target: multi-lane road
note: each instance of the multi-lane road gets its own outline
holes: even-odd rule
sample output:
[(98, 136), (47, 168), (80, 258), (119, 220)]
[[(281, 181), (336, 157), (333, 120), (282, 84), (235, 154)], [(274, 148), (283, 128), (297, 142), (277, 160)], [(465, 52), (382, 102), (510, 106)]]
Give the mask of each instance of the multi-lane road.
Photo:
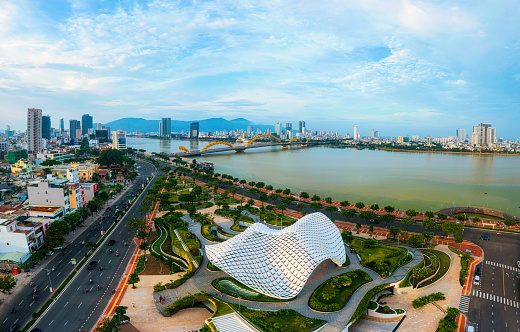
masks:
[[(33, 328), (37, 327), (44, 331), (76, 331), (84, 329), (88, 330), (94, 326), (101, 315), (106, 303), (110, 300), (112, 288), (115, 288), (135, 248), (132, 233), (128, 231), (126, 221), (130, 218), (142, 217), (138, 208), (144, 196), (142, 194), (114, 229), (108, 239), (116, 239), (116, 244), (112, 247), (113, 253), (109, 253), (106, 241), (100, 247), (90, 258), (89, 262), (94, 260), (99, 262), (95, 270), (87, 270), (87, 262), (52, 305), (38, 321)], [(64, 254), (57, 252), (53, 255), (52, 261), (47, 264), (48, 271), (44, 270), (32, 277), (35, 286), (24, 286), (10, 302), (10, 307), (3, 306), (0, 316), (0, 331), (8, 331), (11, 326), (16, 323), (23, 327), (31, 318), (32, 313), (37, 311), (50, 297), (50, 282), (55, 289), (61, 284), (74, 268), (71, 262), (73, 258), (79, 263), (88, 250), (83, 244), (90, 241), (97, 242), (102, 236), (100, 231), (86, 229), (71, 242)], [(128, 193), (135, 193), (156, 170), (151, 164), (137, 161), (141, 167), (140, 174), (134, 181)], [(103, 217), (103, 227), (106, 231), (115, 221), (115, 207)], [(130, 199), (124, 194), (113, 206), (121, 206)], [(99, 217), (91, 227), (101, 227)], [(36, 300), (32, 300), (34, 288), (37, 296)], [(119, 256), (115, 258), (115, 251), (119, 251)], [(99, 265), (103, 266), (103, 270), (99, 272)], [(88, 288), (89, 292), (85, 293), (84, 288)], [(15, 313), (11, 313), (12, 308), (16, 309)], [(95, 290), (99, 284), (101, 290)], [(124, 247), (124, 242), (131, 243)], [(54, 265), (55, 271), (50, 270)], [(150, 185), (155, 182), (153, 178)], [(88, 283), (91, 278), (93, 283)]]

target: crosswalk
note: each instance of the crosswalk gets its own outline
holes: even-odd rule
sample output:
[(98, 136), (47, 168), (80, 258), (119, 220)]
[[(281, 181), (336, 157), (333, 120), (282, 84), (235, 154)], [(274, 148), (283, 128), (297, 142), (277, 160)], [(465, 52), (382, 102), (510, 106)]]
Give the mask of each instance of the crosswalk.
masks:
[(506, 265), (507, 264), (498, 263), (490, 261), (485, 261), (488, 265), (497, 267), (507, 269), (512, 270), (516, 272), (520, 272), (520, 270), (518, 267), (514, 266)]
[(468, 296), (461, 296), (460, 302), (459, 305), (459, 311), (465, 313), (467, 313), (469, 309), (470, 299)]
[(520, 308), (520, 303), (516, 301), (507, 299), (503, 297), (483, 292), (474, 289), (470, 292), (472, 296), (478, 297), (492, 301), (502, 304), (514, 307), (515, 308)]

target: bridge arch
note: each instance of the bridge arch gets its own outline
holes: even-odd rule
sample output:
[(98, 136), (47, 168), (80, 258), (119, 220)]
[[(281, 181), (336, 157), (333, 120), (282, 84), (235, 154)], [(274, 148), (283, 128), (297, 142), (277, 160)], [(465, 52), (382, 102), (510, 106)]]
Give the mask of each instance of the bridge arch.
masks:
[(303, 143), (299, 138), (295, 137), (296, 138), (293, 138), (288, 142), (291, 143), (295, 141), (300, 141), (298, 142)]
[(270, 134), (263, 134), (258, 136), (257, 136), (252, 139), (252, 140), (248, 142), (246, 146), (249, 146), (256, 140), (263, 137), (270, 137), (274, 139), (280, 143), (282, 143), (280, 139), (275, 136), (274, 136)]
[(229, 146), (230, 148), (234, 148), (235, 147), (231, 144), (227, 142), (219, 141), (215, 142), (214, 142), (204, 147), (201, 151), (205, 151), (211, 147), (215, 145), (217, 145), (221, 144)]
[(183, 146), (179, 146), (179, 150), (183, 151), (187, 153), (191, 152), (186, 148)]

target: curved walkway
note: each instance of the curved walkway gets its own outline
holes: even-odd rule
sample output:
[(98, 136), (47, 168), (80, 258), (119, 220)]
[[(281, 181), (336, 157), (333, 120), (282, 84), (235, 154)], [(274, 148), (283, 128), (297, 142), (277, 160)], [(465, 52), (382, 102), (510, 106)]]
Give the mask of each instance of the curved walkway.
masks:
[[(411, 262), (399, 268), (389, 278), (383, 279), (375, 272), (362, 266), (356, 255), (351, 254), (347, 247), (347, 254), (350, 260), (350, 265), (346, 268), (339, 268), (330, 260), (326, 261), (329, 265), (328, 272), (319, 282), (315, 282), (304, 287), (296, 299), (289, 302), (279, 303), (271, 303), (240, 300), (240, 303), (252, 309), (267, 310), (293, 309), (306, 317), (322, 319), (328, 322), (327, 331), (339, 331), (343, 330), (354, 313), (359, 303), (367, 291), (381, 284), (397, 282), (404, 278), (410, 269), (420, 263), (423, 258), (421, 253), (417, 249), (408, 248), (414, 256)], [(366, 272), (372, 277), (373, 281), (358, 288), (353, 294), (343, 309), (337, 312), (325, 313), (314, 311), (308, 305), (309, 298), (317, 287), (323, 282), (332, 277), (350, 271), (360, 269)], [(186, 283), (175, 289), (167, 289), (161, 292), (154, 293), (154, 299), (158, 310), (162, 313), (167, 305), (188, 293), (194, 294), (204, 289), (210, 294), (229, 303), (239, 303), (238, 299), (216, 291), (211, 284), (214, 279), (222, 277), (230, 277), (227, 273), (221, 271), (217, 272), (211, 271), (206, 268), (208, 260), (205, 255), (199, 270)], [(214, 244), (201, 237), (201, 225), (192, 221), (187, 214), (181, 218), (188, 222), (190, 227), (200, 240), (203, 250), (205, 246)], [(163, 304), (158, 303), (159, 295), (166, 298)]]

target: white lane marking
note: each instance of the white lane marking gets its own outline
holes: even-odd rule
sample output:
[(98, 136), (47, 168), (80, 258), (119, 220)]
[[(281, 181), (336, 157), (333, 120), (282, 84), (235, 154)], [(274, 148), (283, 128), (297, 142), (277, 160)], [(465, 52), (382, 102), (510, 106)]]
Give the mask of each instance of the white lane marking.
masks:
[(48, 324), (50, 325), (55, 321), (53, 320)]
[(67, 303), (63, 306), (66, 307), (69, 303), (70, 302), (65, 302)]
[(79, 309), (81, 307), (82, 303), (83, 302), (81, 302), (78, 307)]

